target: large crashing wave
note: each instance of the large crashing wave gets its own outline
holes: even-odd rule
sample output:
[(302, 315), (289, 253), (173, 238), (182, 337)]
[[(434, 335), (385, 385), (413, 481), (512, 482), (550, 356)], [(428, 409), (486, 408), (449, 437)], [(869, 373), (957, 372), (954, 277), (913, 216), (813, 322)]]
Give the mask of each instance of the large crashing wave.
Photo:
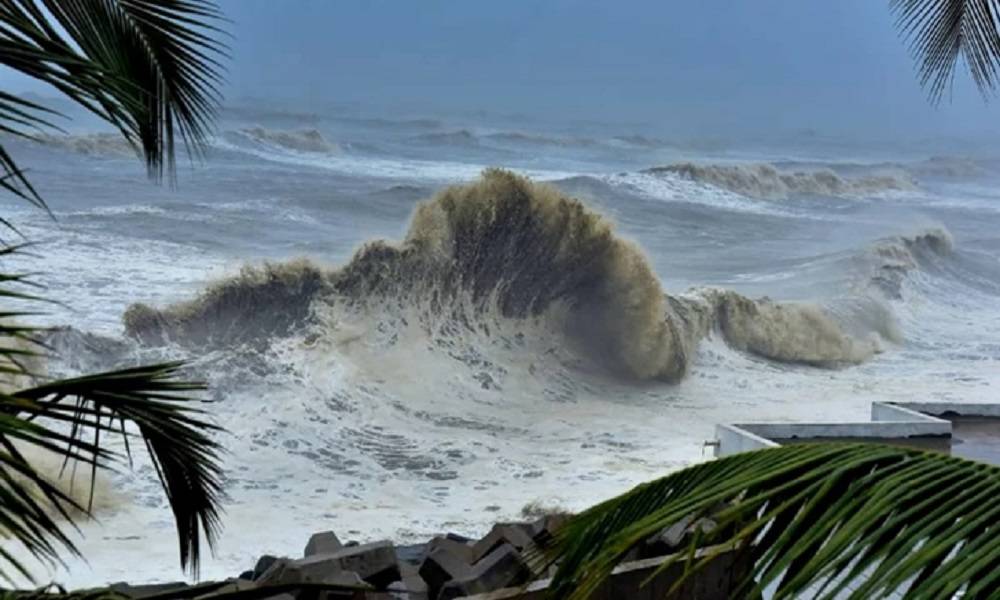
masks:
[(890, 191), (911, 190), (916, 189), (916, 183), (905, 173), (898, 170), (886, 170), (880, 173), (850, 178), (841, 176), (829, 169), (785, 171), (766, 163), (740, 164), (710, 164), (679, 163), (650, 169), (643, 172), (655, 175), (670, 174), (722, 188), (746, 196), (765, 199), (785, 199), (796, 195), (854, 196)]
[(542, 324), (539, 335), (555, 332), (564, 344), (618, 374), (632, 378), (677, 381), (688, 371), (699, 339), (716, 330), (733, 347), (775, 360), (820, 365), (862, 362), (878, 349), (872, 341), (852, 338), (818, 306), (750, 299), (725, 290), (700, 290), (677, 296), (667, 296), (640, 248), (616, 235), (608, 221), (555, 189), (502, 170), (487, 170), (478, 182), (449, 188), (416, 207), (406, 238), (398, 245), (382, 241), (368, 243), (341, 269), (327, 270), (305, 260), (244, 270), (239, 276), (214, 284), (196, 299), (159, 310), (137, 303), (124, 315), (127, 333), (147, 343), (226, 344), (264, 339), (302, 328), (322, 337), (323, 320), (317, 316), (317, 305), (384, 310), (386, 306), (419, 307), (431, 321), (447, 320), (453, 328), (487, 333), (497, 320)]

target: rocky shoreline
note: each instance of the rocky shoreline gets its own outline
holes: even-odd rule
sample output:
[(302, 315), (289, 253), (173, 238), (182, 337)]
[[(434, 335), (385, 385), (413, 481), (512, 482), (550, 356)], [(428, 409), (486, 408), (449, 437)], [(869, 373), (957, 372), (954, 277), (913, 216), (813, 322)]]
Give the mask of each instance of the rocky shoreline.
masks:
[[(344, 542), (332, 531), (315, 532), (306, 543), (301, 557), (261, 556), (252, 567), (230, 580), (193, 585), (177, 583), (147, 585), (113, 584), (111, 590), (137, 600), (163, 600), (173, 598), (224, 600), (227, 596), (280, 600), (392, 599), (403, 600), (449, 600), (468, 597), (533, 599), (542, 597), (553, 568), (541, 572), (537, 559), (539, 550), (546, 548), (570, 515), (560, 513), (546, 515), (532, 521), (498, 523), (479, 540), (451, 533), (440, 535), (420, 544), (398, 545), (386, 540), (366, 543)], [(703, 519), (695, 522), (683, 521), (661, 531), (629, 554), (625, 564), (616, 571), (618, 582), (611, 582), (605, 598), (663, 598), (667, 585), (640, 586), (667, 556), (686, 547), (694, 530), (714, 527), (713, 522)], [(739, 559), (734, 552), (723, 552), (715, 569), (710, 568), (669, 598), (697, 597), (710, 600), (727, 598)], [(663, 575), (672, 582), (677, 575), (668, 570)], [(637, 574), (630, 575), (629, 564)]]

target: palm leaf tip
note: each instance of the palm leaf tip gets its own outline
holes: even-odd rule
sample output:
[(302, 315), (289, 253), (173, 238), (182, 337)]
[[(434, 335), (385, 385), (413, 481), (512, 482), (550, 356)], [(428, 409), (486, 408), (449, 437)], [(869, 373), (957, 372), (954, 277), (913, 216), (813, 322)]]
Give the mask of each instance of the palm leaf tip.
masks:
[(996, 89), (998, 72), (1000, 65), (1000, 38), (997, 1), (993, 0), (890, 0), (890, 6), (896, 17), (896, 26), (909, 44), (910, 50), (917, 62), (920, 82), (927, 90), (932, 102), (938, 103), (952, 82), (959, 59), (963, 58), (976, 85), (984, 95)]
[[(56, 381), (20, 391), (13, 395), (16, 402), (8, 405), (6, 412), (34, 422), (61, 422), (70, 430), (67, 435), (47, 430), (55, 440), (63, 443), (62, 451), (84, 456), (95, 470), (116, 458), (104, 449), (103, 444), (110, 435), (122, 435), (126, 442), (126, 454), (132, 459), (128, 438), (138, 437), (146, 447), (175, 518), (182, 566), (190, 569), (197, 577), (202, 551), (202, 533), (211, 550), (219, 533), (222, 496), (221, 446), (212, 438), (220, 428), (206, 420), (191, 393), (205, 388), (203, 384), (178, 379), (181, 363), (166, 363)], [(126, 423), (131, 423), (132, 432), (126, 429)]]
[[(575, 518), (562, 531), (548, 559), (559, 563), (552, 587), (557, 598), (585, 599), (605, 582), (620, 559), (651, 536), (687, 516), (710, 515), (718, 526), (699, 533), (699, 545), (731, 548), (750, 553), (752, 567), (736, 588), (737, 597), (751, 597), (769, 586), (778, 598), (814, 597), (863, 599), (901, 593), (906, 598), (939, 600), (964, 590), (968, 598), (996, 598), (1000, 593), (1000, 507), (989, 501), (1000, 493), (1000, 468), (921, 450), (860, 444), (793, 445), (736, 455), (685, 469), (601, 504)], [(695, 574), (710, 562), (711, 557), (695, 560), (690, 552), (680, 552), (662, 567), (684, 560)]]
[[(165, 171), (175, 174), (175, 134), (193, 157), (201, 157), (219, 104), (223, 67), (221, 61), (226, 55), (220, 12), (211, 0), (16, 0), (0, 4), (0, 41), (8, 50), (0, 54), (0, 63), (54, 86), (57, 90), (114, 125), (142, 152), (150, 174), (160, 178)], [(15, 166), (0, 156), (0, 163), (7, 173), (19, 173)], [(0, 108), (24, 109), (9, 98)], [(38, 125), (43, 117), (32, 115), (27, 125)], [(33, 199), (30, 186), (21, 195)], [(23, 188), (28, 181), (18, 178)]]

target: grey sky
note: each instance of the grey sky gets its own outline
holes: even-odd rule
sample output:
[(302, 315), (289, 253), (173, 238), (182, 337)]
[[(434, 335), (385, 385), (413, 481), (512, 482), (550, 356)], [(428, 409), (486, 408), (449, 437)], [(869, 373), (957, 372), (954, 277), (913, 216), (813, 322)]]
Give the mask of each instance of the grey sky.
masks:
[[(657, 129), (699, 133), (790, 131), (807, 127), (824, 132), (879, 136), (993, 132), (998, 103), (984, 104), (963, 73), (956, 82), (954, 98), (938, 108), (930, 107), (915, 80), (913, 64), (893, 27), (887, 3), (868, 0), (711, 0), (686, 1), (528, 0), (221, 0), (235, 36), (227, 96), (289, 99), (300, 105), (343, 100), (374, 107), (411, 107), (415, 110), (483, 109), (554, 117), (653, 122)], [(23, 88), (23, 82), (2, 74), (0, 84)]]

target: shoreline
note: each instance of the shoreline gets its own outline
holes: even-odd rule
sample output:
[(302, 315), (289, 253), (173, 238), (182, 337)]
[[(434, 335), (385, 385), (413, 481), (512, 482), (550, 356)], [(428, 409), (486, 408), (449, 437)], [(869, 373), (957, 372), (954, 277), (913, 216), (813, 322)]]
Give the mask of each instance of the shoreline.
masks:
[[(560, 528), (573, 517), (567, 512), (551, 512), (529, 521), (497, 522), (483, 537), (475, 539), (453, 533), (442, 533), (418, 544), (397, 544), (387, 540), (342, 542), (334, 531), (315, 532), (306, 542), (301, 557), (261, 555), (250, 568), (225, 580), (191, 584), (184, 582), (141, 584), (122, 582), (110, 584), (109, 589), (134, 599), (211, 598), (235, 592), (255, 592), (255, 597), (288, 600), (313, 597), (365, 599), (440, 600), (464, 598), (533, 600), (543, 598), (556, 568), (539, 557), (554, 544)], [(685, 549), (696, 532), (710, 531), (715, 525), (709, 518), (695, 521), (683, 520), (661, 531), (625, 556), (606, 585), (611, 598), (661, 598), (683, 571), (680, 563), (660, 573), (659, 567), (672, 555)], [(679, 593), (668, 597), (679, 599), (695, 594), (708, 600), (724, 600), (735, 574), (746, 568), (746, 560), (730, 548), (704, 548), (698, 553), (713, 556), (709, 569), (685, 582)]]

